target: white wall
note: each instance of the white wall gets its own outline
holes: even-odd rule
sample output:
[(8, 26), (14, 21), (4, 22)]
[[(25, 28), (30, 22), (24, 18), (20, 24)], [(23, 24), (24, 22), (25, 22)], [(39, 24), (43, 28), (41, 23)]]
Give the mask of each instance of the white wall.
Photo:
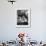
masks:
[[(32, 39), (35, 40), (39, 41), (42, 40), (46, 40), (46, 36), (45, 38), (46, 32), (46, 15), (45, 10), (46, 12), (45, 7), (42, 6), (45, 6), (44, 2), (46, 1), (44, 0), (45, 1), (41, 0), (17, 0), (16, 4), (15, 2), (13, 6), (11, 3), (7, 2), (7, 0), (0, 0), (0, 40), (9, 40), (13, 39), (13, 40), (18, 36), (16, 35), (20, 32), (25, 32), (30, 34)], [(16, 8), (31, 8), (31, 20), (32, 24), (31, 28), (23, 28), (25, 29), (21, 28), (16, 28)]]

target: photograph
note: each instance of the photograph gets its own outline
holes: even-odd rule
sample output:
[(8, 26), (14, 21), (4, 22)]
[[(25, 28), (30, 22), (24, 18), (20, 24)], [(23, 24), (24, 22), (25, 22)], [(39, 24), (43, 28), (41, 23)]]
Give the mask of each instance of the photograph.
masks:
[(17, 9), (17, 19), (16, 17), (17, 21), (16, 23), (17, 27), (29, 27), (31, 23), (30, 22), (31, 17), (30, 19), (31, 15), (30, 14), (30, 9)]

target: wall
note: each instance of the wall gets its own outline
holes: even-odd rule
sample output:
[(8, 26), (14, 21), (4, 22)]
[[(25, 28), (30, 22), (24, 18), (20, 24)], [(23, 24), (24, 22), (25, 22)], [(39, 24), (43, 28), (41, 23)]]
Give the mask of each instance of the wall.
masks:
[[(46, 28), (46, 20), (45, 22), (46, 18), (46, 15), (45, 10), (46, 12), (45, 7), (45, 2), (44, 4), (45, 0), (44, 1), (42, 0), (17, 0), (16, 4), (15, 2), (13, 6), (11, 3), (7, 2), (7, 0), (0, 0), (0, 40), (12, 40), (10, 39), (15, 40), (16, 38), (18, 33), (21, 32), (29, 33), (30, 34), (32, 39), (35, 40), (39, 41), (42, 40), (46, 40), (45, 34), (46, 36), (46, 30), (45, 32)], [(32, 23), (31, 28), (23, 28), (25, 29), (21, 28), (16, 28), (16, 8), (31, 8), (31, 21)]]

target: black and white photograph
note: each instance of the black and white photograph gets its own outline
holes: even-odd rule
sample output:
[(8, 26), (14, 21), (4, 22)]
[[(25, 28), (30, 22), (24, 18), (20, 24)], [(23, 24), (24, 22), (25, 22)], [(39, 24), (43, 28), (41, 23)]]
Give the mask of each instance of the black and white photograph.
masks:
[(30, 18), (31, 14), (30, 16), (30, 10), (28, 9), (17, 9), (17, 19), (16, 17), (17, 21), (16, 23), (17, 27), (29, 27), (30, 25)]
[(17, 10), (17, 25), (28, 25), (28, 10)]

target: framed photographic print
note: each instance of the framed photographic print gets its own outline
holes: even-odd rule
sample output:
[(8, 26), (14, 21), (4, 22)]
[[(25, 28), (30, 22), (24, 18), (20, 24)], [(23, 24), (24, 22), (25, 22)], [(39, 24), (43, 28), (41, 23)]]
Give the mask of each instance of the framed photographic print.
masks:
[(31, 25), (31, 13), (29, 8), (20, 8), (16, 10), (16, 27), (22, 27), (22, 28), (26, 27), (30, 27)]

